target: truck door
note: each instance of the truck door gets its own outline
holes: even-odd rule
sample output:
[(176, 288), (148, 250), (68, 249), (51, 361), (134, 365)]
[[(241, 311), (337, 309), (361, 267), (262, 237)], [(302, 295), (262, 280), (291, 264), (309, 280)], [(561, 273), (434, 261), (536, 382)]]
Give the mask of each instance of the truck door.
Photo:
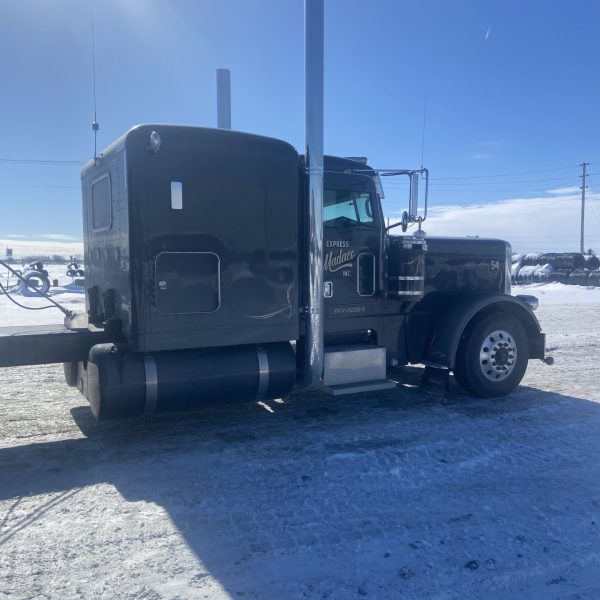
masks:
[(377, 312), (381, 273), (382, 215), (374, 184), (371, 176), (325, 172), (323, 217), (324, 221), (324, 281), (326, 317), (330, 318), (366, 316)]

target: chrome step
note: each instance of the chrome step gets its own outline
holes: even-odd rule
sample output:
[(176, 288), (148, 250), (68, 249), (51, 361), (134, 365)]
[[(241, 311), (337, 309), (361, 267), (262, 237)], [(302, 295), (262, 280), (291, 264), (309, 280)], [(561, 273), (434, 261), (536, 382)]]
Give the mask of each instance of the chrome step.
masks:
[(325, 348), (323, 386), (324, 391), (333, 395), (337, 395), (366, 392), (394, 388), (397, 384), (386, 377), (386, 347), (364, 344), (331, 346)]

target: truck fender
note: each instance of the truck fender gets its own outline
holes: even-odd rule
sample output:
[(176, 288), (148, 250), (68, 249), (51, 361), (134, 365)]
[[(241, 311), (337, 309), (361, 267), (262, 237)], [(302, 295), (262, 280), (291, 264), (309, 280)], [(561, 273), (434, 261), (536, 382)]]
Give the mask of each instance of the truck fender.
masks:
[(437, 316), (431, 329), (424, 362), (428, 366), (446, 369), (454, 369), (456, 355), (461, 338), (466, 328), (473, 319), (495, 311), (502, 312), (512, 315), (520, 321), (528, 334), (530, 350), (529, 358), (544, 358), (545, 348), (545, 336), (541, 331), (540, 324), (529, 306), (524, 300), (500, 292), (488, 293), (481, 293), (463, 296), (446, 308)]

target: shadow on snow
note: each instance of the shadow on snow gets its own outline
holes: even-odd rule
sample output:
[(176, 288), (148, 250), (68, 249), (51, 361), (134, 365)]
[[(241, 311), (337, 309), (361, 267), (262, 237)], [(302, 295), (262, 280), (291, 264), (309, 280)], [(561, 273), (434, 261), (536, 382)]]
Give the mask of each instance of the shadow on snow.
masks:
[[(451, 537), (464, 531), (467, 522), (474, 536), (484, 537), (482, 553), (507, 552), (520, 536), (511, 530), (511, 515), (522, 514), (528, 520), (533, 503), (539, 508), (532, 520), (563, 505), (570, 507), (562, 528), (573, 538), (560, 540), (566, 552), (586, 538), (581, 519), (593, 509), (584, 500), (600, 503), (600, 405), (589, 401), (524, 387), (505, 400), (477, 400), (463, 396), (454, 385), (446, 402), (407, 389), (335, 399), (317, 394), (296, 395), (282, 403), (227, 407), (174, 415), (161, 415), (149, 421), (96, 423), (86, 405), (72, 410), (72, 415), (85, 437), (0, 449), (0, 499), (19, 503), (24, 496), (58, 493), (13, 527), (5, 528), (9, 513), (0, 520), (0, 546), (54, 505), (66, 502), (83, 487), (101, 483), (111, 483), (128, 502), (149, 501), (164, 508), (196, 556), (228, 592), (235, 596), (247, 588), (266, 593), (273, 581), (293, 577), (296, 570), (307, 569), (319, 579), (329, 577), (356, 579), (360, 570), (391, 564), (387, 559), (391, 551), (399, 564), (409, 564), (421, 550), (414, 538), (429, 539), (429, 560), (444, 562), (455, 549)], [(496, 527), (491, 531), (481, 508), (499, 502)], [(281, 557), (274, 572), (255, 567), (257, 560), (266, 555)], [(552, 525), (545, 524), (547, 539), (539, 541), (550, 546)]]

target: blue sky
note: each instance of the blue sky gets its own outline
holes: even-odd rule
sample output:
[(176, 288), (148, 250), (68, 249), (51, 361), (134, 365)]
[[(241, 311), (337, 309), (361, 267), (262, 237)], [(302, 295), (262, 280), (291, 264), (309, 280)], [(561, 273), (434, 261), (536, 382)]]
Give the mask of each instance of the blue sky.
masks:
[[(591, 173), (600, 172), (600, 83), (598, 76), (600, 2), (587, 1), (457, 1), (326, 0), (326, 52), (325, 143), (327, 153), (368, 156), (379, 167), (411, 167), (420, 165), (424, 96), (428, 97), (424, 162), (432, 171), (432, 205), (459, 205), (492, 202), (509, 198), (555, 197), (546, 190), (579, 186), (579, 162), (592, 160)], [(97, 98), (101, 148), (137, 122), (165, 122), (211, 126), (216, 123), (215, 68), (225, 67), (232, 69), (233, 128), (285, 139), (303, 149), (303, 1), (295, 0), (94, 0), (96, 27)], [(0, 4), (0, 123), (0, 159), (88, 160), (94, 150), (90, 124), (93, 117), (89, 2), (85, 0), (3, 0)], [(0, 236), (81, 235), (80, 167), (0, 162)], [(401, 209), (394, 189), (387, 210)]]

